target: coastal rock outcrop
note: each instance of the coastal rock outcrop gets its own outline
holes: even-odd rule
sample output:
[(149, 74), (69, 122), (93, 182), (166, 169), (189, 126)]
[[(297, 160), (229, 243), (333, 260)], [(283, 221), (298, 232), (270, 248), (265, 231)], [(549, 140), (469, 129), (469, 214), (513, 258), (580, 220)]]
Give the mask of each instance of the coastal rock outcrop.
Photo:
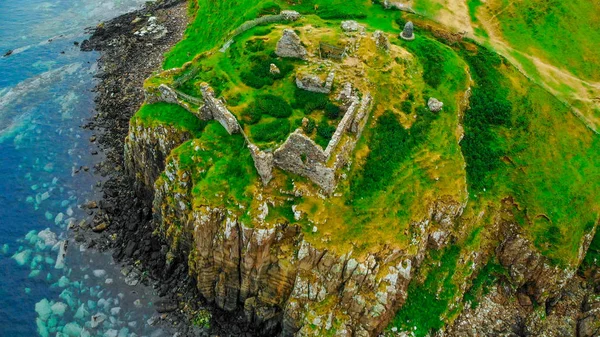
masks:
[(461, 204), (433, 207), (427, 219), (414, 225), (421, 230), (415, 240), (421, 243), (419, 248), (411, 252), (395, 249), (385, 248), (376, 253), (354, 254), (350, 251), (342, 254), (318, 247), (304, 236), (302, 228), (295, 224), (282, 223), (270, 225), (254, 219), (251, 223), (242, 220), (226, 208), (197, 204), (192, 194), (191, 172), (183, 168), (172, 155), (155, 185), (154, 213), (155, 221), (168, 241), (174, 254), (188, 256), (190, 273), (195, 277), (199, 291), (209, 302), (226, 311), (243, 310), (248, 321), (265, 333), (281, 332), (283, 336), (321, 336), (329, 333), (338, 336), (372, 336), (381, 332), (392, 318), (394, 312), (406, 299), (408, 285), (416, 268), (422, 260), (426, 251), (429, 222), (452, 221), (462, 210)]

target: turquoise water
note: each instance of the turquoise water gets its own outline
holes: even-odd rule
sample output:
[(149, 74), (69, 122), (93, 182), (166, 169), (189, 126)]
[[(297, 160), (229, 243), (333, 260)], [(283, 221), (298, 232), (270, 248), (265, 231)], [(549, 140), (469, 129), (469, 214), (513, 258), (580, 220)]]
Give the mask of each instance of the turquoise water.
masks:
[[(67, 238), (66, 229), (68, 225), (77, 223), (86, 216), (77, 206), (96, 198), (96, 184), (102, 179), (89, 171), (74, 172), (83, 166), (92, 168), (101, 158), (90, 154), (96, 145), (88, 141), (93, 132), (80, 128), (93, 114), (93, 75), (96, 70), (97, 53), (82, 53), (74, 43), (85, 39), (84, 28), (136, 8), (144, 2), (137, 0), (110, 0), (30, 1), (0, 0), (0, 54), (14, 50), (11, 56), (0, 59), (0, 336), (165, 336), (170, 334), (149, 325), (155, 314), (151, 303), (156, 299), (149, 287), (128, 285), (120, 266), (115, 265), (110, 256), (81, 248), (71, 239), (63, 262), (60, 256), (62, 247)], [(94, 314), (97, 323), (92, 323)]]

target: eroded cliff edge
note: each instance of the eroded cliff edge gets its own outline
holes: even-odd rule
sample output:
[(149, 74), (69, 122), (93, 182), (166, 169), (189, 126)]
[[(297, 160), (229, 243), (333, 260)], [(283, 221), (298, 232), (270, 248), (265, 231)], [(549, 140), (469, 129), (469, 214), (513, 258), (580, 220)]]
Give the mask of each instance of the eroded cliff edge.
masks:
[[(505, 197), (500, 202), (482, 206), (475, 195), (487, 191), (472, 192), (471, 208), (467, 208), (466, 178), (463, 172), (454, 183), (455, 193), (425, 194), (416, 221), (411, 219), (397, 229), (410, 242), (402, 247), (336, 243), (335, 234), (327, 233), (328, 226), (352, 227), (347, 218), (337, 214), (342, 221), (309, 219), (310, 207), (299, 207), (298, 198), (325, 203), (326, 197), (308, 186), (306, 180), (277, 181), (263, 190), (254, 169), (245, 134), (229, 136), (230, 130), (214, 122), (191, 125), (168, 119), (155, 123), (133, 118), (126, 144), (126, 162), (129, 173), (137, 177), (139, 187), (153, 195), (154, 225), (169, 244), (169, 257), (183, 256), (202, 296), (217, 307), (228, 311), (243, 310), (247, 320), (266, 334), (281, 332), (285, 335), (376, 335), (383, 331), (393, 335), (399, 328), (388, 326), (396, 311), (404, 305), (410, 290), (410, 282), (425, 284), (437, 267), (444, 271), (445, 257), (452, 257), (455, 264), (469, 266), (457, 272), (442, 274), (456, 290), (448, 295), (442, 288), (434, 289), (435, 299), (447, 296), (447, 311), (440, 313), (450, 335), (470, 335), (562, 333), (591, 336), (597, 333), (597, 298), (593, 284), (599, 278), (596, 270), (577, 272), (595, 235), (597, 219), (584, 227), (582, 236), (574, 236), (575, 253), (564, 257), (548, 250), (549, 245), (539, 243), (524, 224), (551, 223), (547, 215), (524, 210), (513, 198)], [(480, 131), (459, 120), (470, 107), (470, 87), (460, 86), (453, 91), (455, 102), (445, 96), (447, 110), (455, 119), (445, 114), (438, 120), (443, 140), (453, 139), (456, 144), (462, 139), (465, 125), (467, 138)], [(465, 299), (491, 262), (500, 265), (499, 280), (476, 294), (478, 306)], [(483, 83), (479, 61), (467, 54), (467, 62), (474, 74), (476, 88)], [(251, 201), (233, 185), (249, 173), (252, 178), (241, 183), (251, 185)], [(509, 77), (516, 82), (517, 73), (501, 60), (499, 64), (486, 65), (509, 73)], [(430, 168), (431, 180), (448, 179)], [(501, 159), (508, 166), (518, 166), (508, 154)], [(411, 72), (410, 56), (406, 58), (408, 73), (413, 75), (422, 70)], [(465, 160), (458, 156), (455, 162), (463, 169)], [(193, 108), (180, 113), (193, 116)], [(540, 319), (542, 311), (551, 319)], [(308, 48), (316, 44), (304, 40)], [(476, 95), (475, 105), (483, 99)], [(464, 63), (451, 64), (459, 69)], [(534, 91), (525, 95), (542, 95)], [(195, 68), (192, 63), (184, 72)], [(524, 99), (516, 94), (511, 99)]]

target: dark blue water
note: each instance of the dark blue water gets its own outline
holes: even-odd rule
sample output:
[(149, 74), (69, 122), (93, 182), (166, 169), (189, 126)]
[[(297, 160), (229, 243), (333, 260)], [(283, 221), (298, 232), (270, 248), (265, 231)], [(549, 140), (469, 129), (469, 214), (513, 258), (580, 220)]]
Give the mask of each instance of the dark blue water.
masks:
[[(150, 288), (127, 285), (120, 267), (115, 265), (109, 256), (82, 249), (73, 243), (69, 245), (64, 263), (59, 257), (68, 224), (76, 224), (86, 216), (77, 206), (96, 198), (98, 178), (91, 169), (101, 158), (90, 154), (95, 146), (88, 141), (92, 133), (80, 127), (93, 115), (93, 89), (97, 54), (80, 52), (74, 42), (85, 40), (84, 28), (131, 10), (142, 4), (141, 0), (100, 0), (38, 1), (0, 0), (0, 54), (13, 49), (13, 54), (0, 60), (0, 336), (160, 336), (164, 333), (148, 325), (148, 321), (154, 313), (150, 305), (155, 298)], [(89, 171), (74, 172), (83, 166), (91, 167)], [(91, 324), (95, 314), (99, 324)]]

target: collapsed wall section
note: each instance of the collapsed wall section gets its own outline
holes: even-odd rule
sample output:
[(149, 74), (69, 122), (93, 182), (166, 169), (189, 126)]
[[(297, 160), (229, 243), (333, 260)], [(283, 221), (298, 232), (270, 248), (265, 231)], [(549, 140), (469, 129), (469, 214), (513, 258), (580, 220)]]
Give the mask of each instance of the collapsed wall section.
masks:
[[(208, 109), (212, 117), (212, 119), (216, 120), (226, 129), (229, 134), (232, 134), (240, 132), (241, 128), (236, 118), (225, 106), (221, 100), (214, 98), (214, 93), (213, 89), (208, 86), (208, 84), (203, 84), (201, 88), (203, 97), (205, 104), (205, 109)], [(200, 114), (201, 118), (207, 118), (206, 114)]]
[(306, 136), (298, 129), (290, 135), (283, 145), (274, 152), (274, 161), (277, 166), (288, 171), (308, 178), (320, 187), (327, 193), (331, 193), (335, 186), (335, 177), (334, 170), (327, 166), (327, 157), (321, 148), (311, 139)]
[[(362, 100), (351, 92), (351, 85), (347, 83), (344, 88), (348, 91), (345, 95), (346, 112), (337, 127), (325, 151), (312, 140), (303, 134), (301, 128), (293, 132), (283, 144), (273, 152), (262, 151), (247, 137), (234, 114), (229, 111), (223, 102), (215, 97), (213, 89), (204, 82), (201, 87), (203, 105), (194, 110), (189, 103), (187, 97), (182, 97), (177, 91), (162, 83), (156, 90), (146, 92), (147, 101), (153, 102), (162, 101), (177, 104), (194, 113), (202, 120), (216, 120), (226, 129), (229, 134), (242, 133), (254, 161), (255, 168), (259, 174), (264, 185), (268, 184), (273, 177), (273, 168), (276, 166), (282, 169), (309, 179), (317, 185), (327, 194), (331, 194), (336, 186), (336, 172), (347, 164), (365, 125), (372, 97), (367, 93)], [(341, 142), (349, 132), (355, 133), (346, 141)], [(334, 73), (332, 71), (328, 77), (328, 83), (332, 82)], [(335, 162), (330, 165), (330, 159), (335, 154)]]

